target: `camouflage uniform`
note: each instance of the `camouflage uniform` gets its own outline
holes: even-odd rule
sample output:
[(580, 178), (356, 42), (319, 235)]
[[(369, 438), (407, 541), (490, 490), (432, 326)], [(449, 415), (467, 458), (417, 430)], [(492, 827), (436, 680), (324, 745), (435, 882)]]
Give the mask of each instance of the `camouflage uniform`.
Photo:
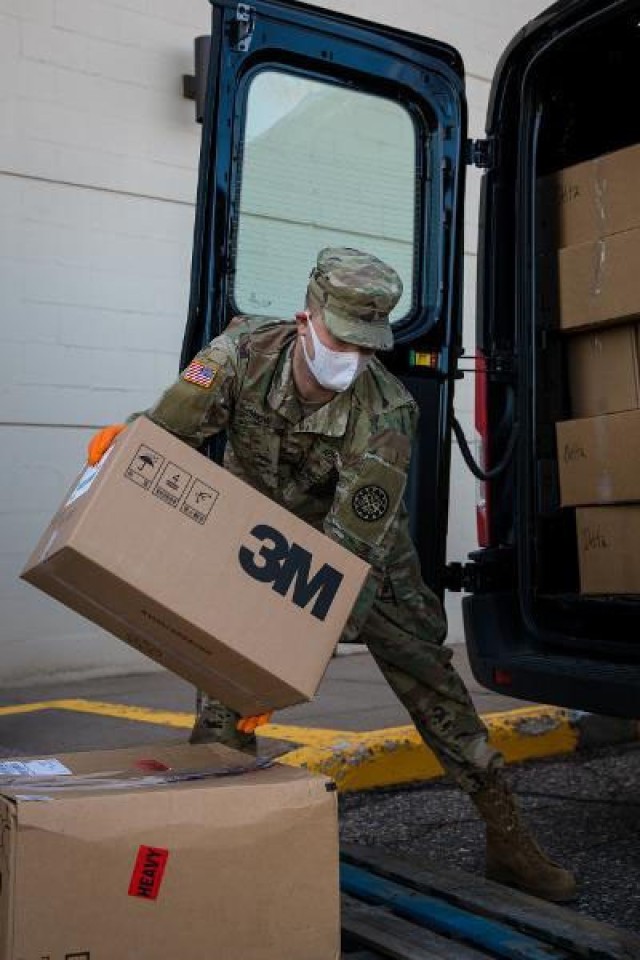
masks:
[[(422, 580), (416, 551), (410, 537), (403, 497), (417, 414), (416, 404), (402, 385), (375, 357), (351, 387), (318, 409), (304, 408), (292, 378), (292, 358), (297, 329), (292, 322), (245, 316), (235, 318), (225, 332), (199, 353), (195, 360), (145, 415), (181, 439), (197, 447), (222, 430), (227, 432), (225, 468), (370, 563), (373, 571), (345, 630), (345, 639), (359, 638), (365, 642), (395, 693), (408, 710), (421, 736), (460, 785), (470, 793), (480, 789), (502, 757), (487, 744), (487, 734), (463, 683), (451, 665), (451, 649), (443, 646), (447, 629), (441, 605)], [(360, 345), (388, 349), (393, 340), (389, 324), (389, 274), (381, 278), (369, 256), (360, 262), (350, 250), (349, 271), (343, 271), (345, 251), (323, 251), (309, 283), (309, 294), (323, 305), (325, 325), (336, 337), (357, 343), (358, 331), (367, 331)], [(391, 292), (392, 307), (399, 297), (401, 288)], [(349, 326), (355, 314), (359, 323)]]

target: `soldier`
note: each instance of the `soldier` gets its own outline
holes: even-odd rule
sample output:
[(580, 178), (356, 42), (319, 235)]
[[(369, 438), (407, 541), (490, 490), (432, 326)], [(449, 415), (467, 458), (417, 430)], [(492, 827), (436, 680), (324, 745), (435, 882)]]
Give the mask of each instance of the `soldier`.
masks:
[[(375, 351), (391, 349), (394, 341), (388, 315), (401, 296), (402, 284), (397, 272), (375, 257), (349, 248), (322, 249), (309, 279), (304, 312), (296, 313), (295, 322), (241, 316), (202, 350), (145, 416), (196, 448), (223, 429), (227, 432), (225, 468), (370, 563), (373, 570), (347, 626), (345, 639), (361, 637), (394, 691), (405, 706), (425, 743), (433, 750), (448, 773), (471, 798), (487, 825), (487, 875), (553, 901), (570, 900), (575, 894), (575, 878), (543, 853), (521, 820), (511, 792), (501, 774), (502, 756), (488, 743), (487, 732), (462, 681), (451, 664), (452, 650), (444, 645), (447, 625), (438, 599), (423, 582), (403, 499), (418, 408), (409, 393), (375, 356)], [(269, 717), (241, 718), (221, 704), (204, 697), (191, 741), (216, 740), (244, 750), (255, 749), (255, 728)], [(117, 425), (100, 431), (89, 444), (89, 461), (97, 462), (124, 425)]]

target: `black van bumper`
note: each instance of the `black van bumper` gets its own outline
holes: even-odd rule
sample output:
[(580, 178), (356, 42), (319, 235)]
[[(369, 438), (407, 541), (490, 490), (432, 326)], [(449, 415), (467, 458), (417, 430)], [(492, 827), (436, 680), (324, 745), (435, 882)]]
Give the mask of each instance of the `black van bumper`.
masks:
[(541, 636), (523, 624), (522, 614), (513, 593), (491, 593), (467, 596), (463, 600), (463, 615), (469, 660), (474, 676), (484, 687), (510, 697), (613, 716), (640, 717), (640, 662), (623, 661), (589, 655), (579, 649), (579, 641), (572, 639), (573, 649), (567, 649), (559, 637), (554, 644), (552, 635)]

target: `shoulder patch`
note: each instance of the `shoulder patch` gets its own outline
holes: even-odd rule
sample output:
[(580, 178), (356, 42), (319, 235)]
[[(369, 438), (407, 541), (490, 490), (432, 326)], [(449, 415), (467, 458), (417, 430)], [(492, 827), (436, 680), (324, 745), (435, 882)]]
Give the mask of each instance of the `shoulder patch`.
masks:
[(359, 464), (355, 475), (348, 471), (345, 483), (339, 481), (333, 516), (335, 526), (342, 530), (345, 534), (371, 547), (375, 547), (382, 543), (387, 532), (393, 522), (401, 503), (406, 481), (406, 474), (404, 470), (383, 462), (375, 455), (365, 454)]
[(184, 371), (181, 379), (206, 389), (210, 388), (214, 382), (221, 368), (219, 364), (212, 362), (205, 363), (195, 358)]
[(380, 520), (384, 517), (388, 510), (390, 505), (390, 497), (386, 490), (381, 486), (374, 484), (369, 484), (358, 488), (352, 498), (352, 507), (354, 512), (359, 519), (365, 522), (375, 522)]

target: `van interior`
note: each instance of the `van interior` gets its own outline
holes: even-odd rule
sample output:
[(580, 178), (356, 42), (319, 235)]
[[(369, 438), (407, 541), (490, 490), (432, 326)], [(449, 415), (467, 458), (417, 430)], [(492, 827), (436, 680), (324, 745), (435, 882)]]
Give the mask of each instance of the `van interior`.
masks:
[[(574, 510), (560, 508), (555, 433), (555, 422), (572, 418), (568, 389), (566, 339), (552, 322), (537, 314), (533, 355), (533, 453), (532, 501), (535, 505), (532, 586), (530, 611), (537, 627), (552, 630), (556, 640), (570, 645), (587, 641), (590, 648), (611, 654), (617, 651), (622, 659), (639, 645), (640, 596), (586, 597), (579, 594), (578, 554)], [(640, 113), (634, 101), (640, 67), (640, 4), (623, 4), (624, 11), (608, 18), (599, 15), (549, 46), (548, 52), (540, 53), (528, 79), (538, 120), (534, 174), (537, 179), (560, 169), (640, 142)]]

